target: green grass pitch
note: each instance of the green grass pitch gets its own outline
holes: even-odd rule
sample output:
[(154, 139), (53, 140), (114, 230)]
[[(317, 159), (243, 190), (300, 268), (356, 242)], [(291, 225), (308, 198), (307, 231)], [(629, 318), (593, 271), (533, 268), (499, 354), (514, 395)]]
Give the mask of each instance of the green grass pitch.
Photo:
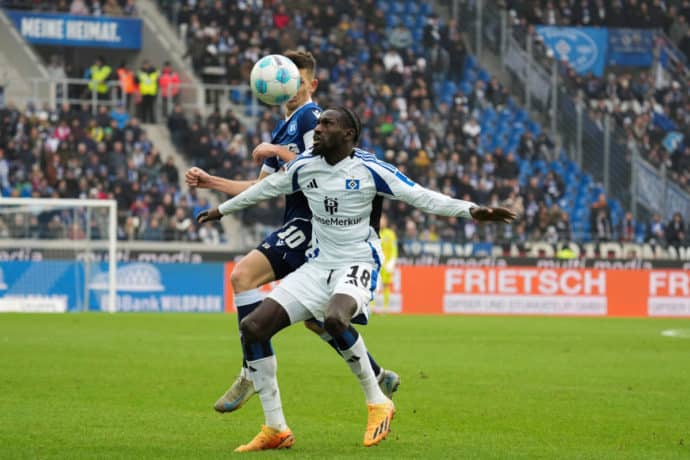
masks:
[(402, 385), (395, 397), (398, 412), (388, 439), (379, 446), (367, 449), (361, 446), (367, 411), (358, 382), (338, 356), (300, 324), (283, 331), (274, 341), (279, 363), (279, 378), (286, 417), (297, 438), (291, 450), (252, 454), (233, 454), (233, 449), (256, 434), (263, 419), (257, 397), (235, 414), (219, 415), (212, 410), (212, 404), (233, 380), (241, 362), (234, 315), (159, 314), (68, 314), (64, 315), (0, 315), (0, 459), (143, 459), (225, 459), (240, 455), (254, 459), (267, 458), (323, 459), (327, 458), (540, 459), (690, 459), (690, 339), (661, 336), (663, 329), (690, 329), (688, 320), (376, 316), (363, 331), (367, 344), (380, 363), (401, 373)]

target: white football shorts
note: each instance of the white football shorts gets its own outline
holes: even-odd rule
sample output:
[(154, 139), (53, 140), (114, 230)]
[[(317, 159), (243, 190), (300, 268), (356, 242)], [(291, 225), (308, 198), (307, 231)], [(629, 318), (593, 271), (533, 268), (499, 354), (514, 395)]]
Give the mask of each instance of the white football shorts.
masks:
[(357, 309), (353, 317), (363, 314), (368, 318), (369, 312), (368, 305), (371, 300), (378, 275), (375, 265), (363, 262), (357, 262), (336, 270), (324, 268), (317, 263), (307, 262), (297, 270), (286, 277), (280, 283), (268, 296), (277, 302), (286, 310), (292, 324), (312, 318), (323, 322), (329, 300), (334, 294), (345, 294), (355, 299), (357, 305)]

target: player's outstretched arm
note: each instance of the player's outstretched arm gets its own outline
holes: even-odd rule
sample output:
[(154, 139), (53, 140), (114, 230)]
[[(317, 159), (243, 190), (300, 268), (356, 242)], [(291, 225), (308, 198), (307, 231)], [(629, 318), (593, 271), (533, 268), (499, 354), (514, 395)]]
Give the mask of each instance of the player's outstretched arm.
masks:
[(404, 201), (421, 210), (432, 214), (476, 219), (479, 221), (511, 223), (518, 215), (511, 210), (504, 208), (480, 206), (472, 202), (452, 198), (448, 196), (421, 186), (405, 176), (393, 166), (382, 162), (378, 162), (374, 165), (368, 164), (384, 179), (386, 186), (377, 191), (385, 196)]
[(220, 219), (225, 215), (233, 213), (251, 206), (259, 202), (282, 195), (294, 192), (292, 181), (292, 175), (284, 170), (282, 170), (277, 173), (271, 174), (267, 178), (256, 183), (238, 195), (224, 202), (217, 207), (209, 210), (202, 211), (196, 218), (199, 223)]
[(211, 175), (202, 169), (197, 167), (192, 167), (185, 172), (185, 183), (190, 187), (210, 189), (233, 196), (238, 195), (247, 189), (257, 181), (240, 181), (227, 179)]

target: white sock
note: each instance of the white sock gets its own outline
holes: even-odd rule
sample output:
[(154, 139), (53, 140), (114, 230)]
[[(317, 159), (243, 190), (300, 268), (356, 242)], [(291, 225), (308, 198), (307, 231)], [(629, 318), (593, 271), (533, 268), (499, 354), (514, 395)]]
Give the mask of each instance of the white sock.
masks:
[(252, 379), (251, 373), (247, 368), (243, 367), (242, 368), (240, 375), (246, 379), (251, 381)]
[(372, 404), (380, 404), (389, 400), (381, 390), (378, 384), (378, 380), (374, 373), (368, 357), (367, 350), (361, 334), (357, 339), (352, 347), (341, 352), (343, 357), (350, 367), (352, 371), (358, 378), (364, 392), (367, 403)]
[(269, 357), (247, 362), (250, 376), (255, 388), (259, 395), (265, 416), (265, 422), (266, 426), (282, 431), (287, 430), (287, 424), (283, 413), (277, 379), (277, 361), (274, 355)]
[(234, 294), (234, 301), (236, 309), (239, 309), (244, 306), (253, 304), (262, 301), (264, 297), (259, 289), (253, 289), (249, 290)]

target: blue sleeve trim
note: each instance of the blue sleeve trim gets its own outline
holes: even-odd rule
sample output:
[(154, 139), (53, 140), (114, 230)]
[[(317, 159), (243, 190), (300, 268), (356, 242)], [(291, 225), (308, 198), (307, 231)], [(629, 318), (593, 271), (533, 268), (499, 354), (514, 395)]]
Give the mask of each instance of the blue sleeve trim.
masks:
[(375, 155), (365, 151), (357, 149), (355, 152), (355, 156), (359, 158), (364, 162), (373, 163), (380, 167), (385, 169), (393, 174), (401, 181), (412, 188), (416, 183), (410, 179), (402, 173), (394, 166), (386, 162), (378, 160)]
[(308, 152), (306, 151), (301, 153), (295, 158), (291, 161), (287, 163), (284, 164), (286, 171), (289, 171), (293, 166), (299, 162), (305, 160), (313, 159), (317, 158), (313, 156)]
[(302, 164), (296, 169), (292, 177), (292, 189), (293, 193), (301, 189), (300, 188), (298, 181), (298, 174), (301, 168), (305, 166), (306, 165)]
[(394, 196), (394, 194), (385, 180), (372, 168), (365, 164), (364, 166), (369, 170), (374, 180), (377, 192), (377, 193), (381, 193), (386, 194), (390, 196)]

